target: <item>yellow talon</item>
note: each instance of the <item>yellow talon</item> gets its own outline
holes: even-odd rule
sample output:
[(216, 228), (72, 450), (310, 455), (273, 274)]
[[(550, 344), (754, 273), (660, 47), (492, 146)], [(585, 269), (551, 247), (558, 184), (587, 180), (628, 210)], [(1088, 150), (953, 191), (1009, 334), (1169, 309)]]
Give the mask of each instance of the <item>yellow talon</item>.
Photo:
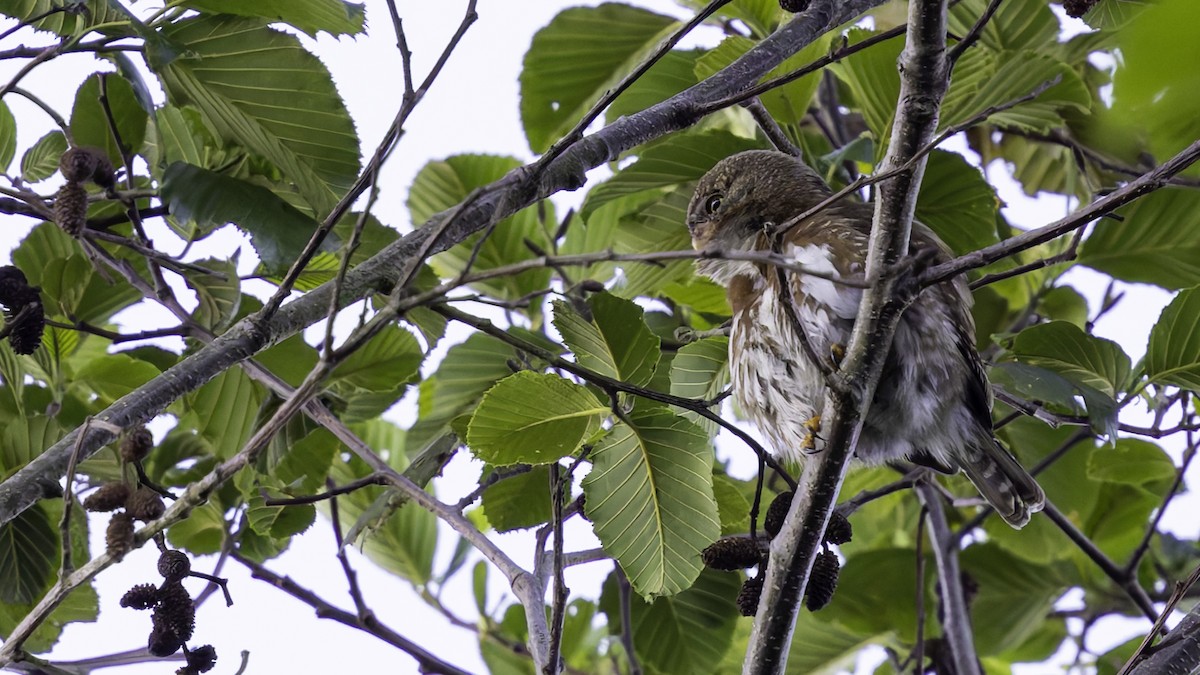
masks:
[(845, 346), (837, 343), (831, 345), (830, 349), (835, 365), (840, 366), (845, 354)]
[(803, 427), (808, 431), (802, 443), (802, 450), (807, 451), (815, 450), (816, 445), (816, 440), (818, 439), (817, 432), (819, 432), (821, 423), (821, 418), (820, 414), (815, 414), (803, 423)]

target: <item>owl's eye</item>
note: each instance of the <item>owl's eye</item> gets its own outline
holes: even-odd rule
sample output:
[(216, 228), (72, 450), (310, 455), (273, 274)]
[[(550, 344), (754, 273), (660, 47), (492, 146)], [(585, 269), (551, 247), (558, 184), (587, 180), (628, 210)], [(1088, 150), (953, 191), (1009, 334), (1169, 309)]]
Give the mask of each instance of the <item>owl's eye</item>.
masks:
[(706, 209), (709, 214), (714, 214), (719, 210), (722, 204), (722, 197), (719, 193), (709, 196), (705, 204)]

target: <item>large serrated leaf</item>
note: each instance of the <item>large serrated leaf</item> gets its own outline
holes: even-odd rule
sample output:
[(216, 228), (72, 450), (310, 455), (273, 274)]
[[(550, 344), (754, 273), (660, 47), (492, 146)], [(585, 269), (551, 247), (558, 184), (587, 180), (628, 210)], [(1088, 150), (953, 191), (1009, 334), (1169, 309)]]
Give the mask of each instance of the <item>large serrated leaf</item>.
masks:
[(18, 604), (31, 602), (37, 599), (45, 588), (55, 567), (59, 546), (57, 531), (42, 508), (35, 506), (20, 513), (12, 520), (0, 526), (0, 602)]
[[(984, 27), (979, 37), (980, 45), (994, 51), (1013, 50), (1020, 51), (1024, 50), (1033, 51), (1054, 49), (1060, 29), (1059, 21), (1046, 3), (1036, 0), (1007, 0), (1000, 4), (992, 18)], [(949, 11), (948, 22), (949, 30), (956, 35), (966, 35), (983, 14), (989, 4), (988, 0), (962, 0)]]
[[(110, 112), (127, 152), (136, 153), (140, 151), (145, 134), (148, 115), (139, 103), (132, 87), (124, 78), (111, 73), (97, 73), (87, 78), (77, 91), (70, 119), (70, 127), (74, 142), (77, 146), (90, 146), (103, 149), (114, 166), (122, 166), (122, 153), (113, 137), (108, 116)], [(108, 104), (107, 111), (99, 100), (103, 91), (106, 95)]]
[(1151, 331), (1144, 363), (1146, 373), (1151, 382), (1175, 385), (1194, 390), (1200, 389), (1200, 287), (1195, 287), (1183, 291), (1164, 309)]
[[(832, 71), (849, 89), (850, 96), (845, 105), (861, 112), (864, 120), (877, 141), (878, 152), (882, 152), (890, 135), (892, 121), (899, 94), (900, 86), (896, 63), (903, 45), (902, 40), (890, 40), (858, 52), (829, 67)], [(873, 32), (860, 29), (851, 29), (847, 34), (848, 44), (855, 44), (874, 36)]]
[(285, 22), (313, 37), (321, 30), (334, 37), (361, 34), (365, 27), (364, 5), (336, 0), (260, 0), (250, 3), (239, 0), (186, 0), (181, 6), (212, 14), (229, 14)]
[(929, 227), (957, 254), (961, 255), (997, 242), (996, 219), (999, 202), (993, 189), (977, 168), (970, 165), (963, 156), (956, 153), (935, 150), (930, 154), (920, 191), (914, 217)]
[[(727, 364), (729, 355), (729, 338), (721, 336), (702, 339), (685, 345), (678, 350), (671, 364), (670, 375), (670, 391), (673, 395), (700, 400), (712, 400), (724, 389), (729, 380)], [(679, 411), (683, 416), (704, 429), (710, 438), (716, 434), (718, 426), (715, 422), (701, 417), (698, 413), (690, 411)]]
[[(816, 71), (764, 93), (758, 97), (774, 119), (783, 124), (798, 124), (807, 114), (810, 102), (817, 89), (821, 76), (820, 71)], [(696, 63), (696, 75), (702, 80), (733, 63), (758, 43), (754, 40), (735, 35), (726, 38)], [(762, 77), (760, 81), (782, 76), (807, 65), (828, 53), (833, 33), (828, 33), (818, 38)]]
[(17, 138), (16, 122), (7, 104), (0, 101), (0, 172), (7, 173), (8, 167), (15, 155)]
[[(549, 239), (539, 214), (544, 214), (547, 223), (554, 223), (554, 209), (548, 201), (536, 207), (527, 208), (501, 221), (488, 231), (472, 236), (445, 252), (434, 257), (431, 263), (437, 274), (450, 277), (460, 274), (470, 265), (472, 271), (483, 271), (520, 262), (535, 257), (526, 240), (543, 250), (549, 248)], [(424, 223), (437, 213), (454, 207), (466, 200), (473, 191), (497, 180), (522, 164), (515, 158), (495, 155), (463, 154), (427, 163), (417, 175), (410, 190), (407, 203), (414, 223)], [(546, 287), (551, 272), (545, 267), (472, 284), (474, 288), (497, 297), (514, 300)], [(480, 239), (485, 236), (486, 240), (480, 245)]]
[[(642, 151), (637, 162), (619, 172), (610, 179), (590, 191), (581, 212), (586, 220), (604, 205), (619, 198), (648, 190), (680, 185), (698, 179), (722, 159), (742, 151), (762, 147), (755, 141), (736, 136), (726, 131), (708, 131), (695, 134), (679, 134)], [(679, 229), (684, 232), (683, 224), (680, 220)]]
[(521, 77), (521, 117), (530, 146), (536, 152), (541, 153), (568, 131), (603, 94), (638, 63), (643, 52), (654, 46), (674, 22), (671, 18), (629, 5), (606, 3), (596, 7), (578, 7), (563, 10), (545, 27), (537, 32), (525, 56)]
[(390, 391), (413, 380), (424, 358), (424, 353), (414, 335), (405, 329), (393, 325), (382, 331), (336, 367), (330, 377), (331, 381), (340, 381), (371, 391)]
[(1200, 193), (1189, 189), (1164, 188), (1139, 199), (1132, 204), (1118, 211), (1122, 220), (1103, 219), (1096, 224), (1093, 233), (1084, 241), (1079, 258), (1081, 263), (1125, 281), (1151, 283), (1170, 289), (1184, 288), (1200, 283)]
[[(40, 30), (50, 31), (60, 35), (81, 35), (84, 29), (103, 24), (112, 33), (120, 33), (120, 26), (127, 18), (127, 14), (106, 1), (69, 0), (67, 3), (60, 0), (10, 0), (0, 4), (0, 12), (23, 22), (40, 17), (30, 25)], [(57, 11), (50, 11), (64, 6), (85, 5), (87, 12)]]
[(1063, 321), (1055, 321), (1026, 328), (1016, 337), (1012, 346), (1012, 352), (1018, 361), (1049, 369), (1062, 375), (1076, 383), (1094, 387), (1112, 398), (1126, 387), (1131, 371), (1130, 359), (1118, 344), (1110, 340), (1089, 335), (1073, 324)]
[(1013, 556), (994, 544), (986, 543), (970, 547), (960, 555), (963, 571), (978, 583), (979, 591), (970, 607), (976, 642), (981, 654), (997, 653), (1019, 645), (1045, 621), (1047, 613), (1069, 583), (1062, 565), (1036, 565)]
[(195, 427), (200, 436), (211, 443), (217, 456), (224, 458), (230, 457), (242, 449), (243, 443), (248, 440), (256, 425), (257, 411), (264, 394), (262, 386), (254, 382), (239, 369), (230, 369), (223, 372), (186, 397), (189, 415), (194, 416)]
[(476, 456), (488, 463), (499, 466), (514, 464), (542, 464), (552, 462), (572, 453), (597, 429), (602, 415), (609, 413), (609, 407), (600, 403), (590, 391), (557, 375), (522, 371), (500, 381), (485, 394), (470, 421), (467, 441)]
[(660, 339), (652, 333), (644, 321), (642, 308), (632, 302), (607, 293), (596, 293), (588, 301), (591, 317), (583, 317), (565, 301), (555, 302), (553, 323), (581, 365), (602, 375), (640, 386), (647, 384), (653, 375), (659, 356)]
[[(545, 465), (535, 467), (524, 473), (502, 479), (489, 487), (483, 492), (482, 503), (488, 523), (500, 533), (535, 526), (549, 521), (553, 514), (553, 503), (551, 495), (550, 466)], [(486, 474), (481, 477), (481, 482), (487, 478)], [(496, 471), (494, 467), (487, 471)]]
[(694, 71), (696, 60), (701, 50), (684, 51), (680, 50), (672, 50), (666, 54), (649, 70), (613, 101), (605, 113), (607, 121), (611, 122), (620, 117), (641, 111), (670, 97), (696, 84), (697, 80)]
[(988, 119), (992, 124), (1009, 126), (1032, 131), (1045, 131), (1064, 124), (1059, 111), (1067, 107), (1086, 114), (1091, 104), (1091, 96), (1079, 75), (1066, 64), (1050, 56), (1027, 51), (998, 53), (980, 50), (968, 50), (961, 59), (943, 106), (940, 122), (942, 129), (965, 122), (993, 107), (1007, 105), (1032, 93), (1039, 87), (1054, 82), (1034, 99), (991, 114)]
[(462, 343), (450, 348), (435, 373), (421, 382), (418, 403), (419, 418), (410, 431), (410, 442), (416, 445), (424, 444), (442, 433), (450, 421), (474, 407), (482, 395), (497, 381), (513, 373), (507, 362), (516, 356), (512, 348), (498, 339), (476, 333)]
[(617, 559), (637, 592), (647, 598), (676, 594), (690, 587), (702, 569), (699, 552), (719, 536), (720, 526), (712, 486), (712, 450), (703, 431), (683, 418), (660, 411), (615, 424), (613, 430), (592, 452), (593, 468), (583, 482), (587, 512), (606, 551)]
[(1177, 470), (1172, 460), (1161, 447), (1147, 440), (1134, 438), (1121, 438), (1111, 447), (1097, 447), (1090, 453), (1087, 466), (1087, 476), (1093, 480), (1135, 485), (1159, 482), (1171, 482), (1176, 475)]
[(304, 49), (296, 37), (267, 28), (261, 20), (222, 15), (180, 20), (163, 31), (166, 37), (182, 47), (178, 55), (156, 47), (147, 54), (174, 105), (192, 104), (201, 111), (207, 123), (226, 140), (235, 142), (270, 161), (297, 187), (302, 197), (320, 215), (324, 215), (346, 191), (359, 171), (359, 144), (354, 125), (323, 63)]
[(60, 157), (67, 149), (67, 142), (64, 134), (60, 131), (52, 131), (41, 138), (22, 155), (21, 166), (21, 177), (25, 182), (34, 183), (39, 182), (53, 175), (58, 169)]
[[(249, 234), (256, 251), (266, 267), (275, 272), (284, 271), (297, 259), (318, 226), (317, 222), (289, 204), (268, 189), (178, 161), (166, 169), (162, 184), (162, 200), (168, 203), (172, 214), (180, 220), (194, 220), (204, 229), (210, 231), (227, 223), (233, 223)], [(331, 248), (335, 243), (327, 239), (324, 248)]]

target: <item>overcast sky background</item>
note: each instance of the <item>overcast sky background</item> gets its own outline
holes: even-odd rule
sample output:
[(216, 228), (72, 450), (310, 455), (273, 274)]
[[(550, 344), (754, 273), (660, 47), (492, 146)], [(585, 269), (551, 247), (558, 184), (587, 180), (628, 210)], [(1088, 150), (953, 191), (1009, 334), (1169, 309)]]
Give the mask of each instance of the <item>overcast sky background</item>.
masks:
[[(532, 161), (518, 113), (518, 80), (522, 59), (534, 33), (565, 7), (597, 2), (480, 0), (475, 23), (408, 124), (403, 138), (381, 177), (382, 192), (373, 212), (386, 224), (406, 232), (410, 226), (404, 200), (413, 177), (426, 162), (462, 152), (505, 154)], [(242, 649), (251, 651), (248, 673), (418, 672), (412, 659), (366, 634), (317, 618), (307, 606), (250, 577), (237, 563), (224, 569), (236, 604), (227, 609), (217, 596), (200, 608), (193, 645), (213, 643), (220, 658), (215, 673), (235, 673)], [(392, 120), (402, 94), (401, 64), (384, 1), (366, 0), (369, 37), (305, 40), (328, 65), (356, 123), (364, 154), (370, 154)], [(473, 672), (485, 672), (473, 632), (455, 628), (416, 596), (406, 582), (381, 572), (354, 551), (350, 554), (369, 604), (385, 624), (456, 665)], [(70, 624), (51, 657), (56, 660), (86, 658), (145, 645), (150, 616), (118, 607), (119, 597), (133, 584), (157, 580), (153, 546), (135, 552), (96, 579), (102, 610), (97, 624)], [(328, 522), (319, 517), (316, 526), (294, 540), (289, 552), (268, 564), (335, 604), (352, 611)], [(412, 53), (414, 77), (422, 80), (461, 20), (465, 1), (398, 2)], [(1128, 288), (1131, 296), (1097, 326), (1097, 334), (1119, 341), (1135, 361), (1144, 353), (1147, 333), (1170, 296), (1161, 290), (1142, 286)], [(43, 65), (21, 84), (66, 114), (79, 84), (90, 73), (112, 67), (83, 55), (67, 55)], [(1027, 200), (1000, 165), (989, 166), (988, 179), (999, 188), (1010, 221), (1027, 228), (1064, 216), (1069, 206), (1063, 198)], [(241, 247), (242, 273), (249, 273), (257, 262), (247, 240), (228, 228), (193, 247), (187, 259), (228, 256)], [(7, 96), (18, 125), (18, 157), (53, 126), (44, 114), (19, 96)], [(461, 454), (436, 482), (439, 498), (451, 502), (470, 491), (478, 477), (479, 464)], [(567, 582), (573, 593), (594, 598), (612, 563), (602, 562), (568, 570)], [(449, 586), (443, 600), (463, 618), (475, 620), (469, 573), (476, 556)], [(172, 316), (152, 304), (122, 313), (117, 319), (126, 333), (174, 323)], [(1092, 646), (1097, 652), (1147, 630), (1145, 622), (1109, 621)], [(12, 250), (33, 225), (26, 219), (9, 215), (0, 229), (0, 264), (9, 264)], [(1196, 499), (1176, 499), (1167, 520), (1179, 534), (1195, 537), (1200, 524), (1180, 515), (1195, 511)], [(529, 566), (533, 544), (531, 532), (497, 536), (518, 563)], [(1083, 270), (1071, 273), (1095, 310), (1107, 282), (1099, 275)], [(567, 530), (568, 547), (579, 550), (597, 545), (589, 530), (573, 518)], [(165, 675), (178, 666), (163, 663), (115, 668), (102, 672)], [(721, 452), (733, 456), (744, 478), (754, 470), (747, 451), (726, 440)], [(150, 227), (156, 245), (173, 254), (183, 248), (162, 226)], [(457, 540), (442, 527), (435, 570), (443, 568)], [(669, 0), (636, 0), (634, 4), (677, 16), (689, 15)], [(1054, 666), (1023, 667), (1018, 672), (1029, 675), (1060, 672), (1074, 654), (1061, 654)], [(489, 603), (493, 608), (511, 592), (493, 571)], [(48, 44), (45, 36), (21, 32), (2, 46)], [(720, 39), (717, 31), (704, 28), (685, 43), (712, 45)], [(104, 517), (92, 520), (93, 551), (103, 550)], [(394, 414), (408, 422), (413, 415), (412, 396)], [(0, 61), (0, 77), (5, 82), (20, 64)], [(210, 572), (215, 556), (195, 560), (195, 569)], [(554, 198), (561, 204), (578, 204), (579, 196), (566, 194)], [(195, 595), (205, 584), (194, 579), (186, 583)], [(180, 283), (175, 287), (185, 301), (192, 296)], [(877, 656), (861, 664), (866, 673)], [(1177, 461), (1179, 448), (1170, 448)]]

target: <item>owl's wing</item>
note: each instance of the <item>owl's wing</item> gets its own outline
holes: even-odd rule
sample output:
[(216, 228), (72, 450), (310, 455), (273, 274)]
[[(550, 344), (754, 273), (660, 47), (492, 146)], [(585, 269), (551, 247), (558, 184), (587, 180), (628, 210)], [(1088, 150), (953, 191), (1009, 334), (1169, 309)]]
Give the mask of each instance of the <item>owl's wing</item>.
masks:
[(990, 432), (993, 423), (991, 414), (992, 402), (991, 390), (985, 369), (975, 345), (975, 331), (973, 318), (970, 313), (970, 296), (965, 284), (960, 278), (950, 283), (959, 288), (946, 288), (944, 292), (955, 295), (949, 299), (956, 312), (955, 322), (956, 329), (955, 344), (967, 368), (967, 378), (964, 391), (967, 408), (984, 429)]

